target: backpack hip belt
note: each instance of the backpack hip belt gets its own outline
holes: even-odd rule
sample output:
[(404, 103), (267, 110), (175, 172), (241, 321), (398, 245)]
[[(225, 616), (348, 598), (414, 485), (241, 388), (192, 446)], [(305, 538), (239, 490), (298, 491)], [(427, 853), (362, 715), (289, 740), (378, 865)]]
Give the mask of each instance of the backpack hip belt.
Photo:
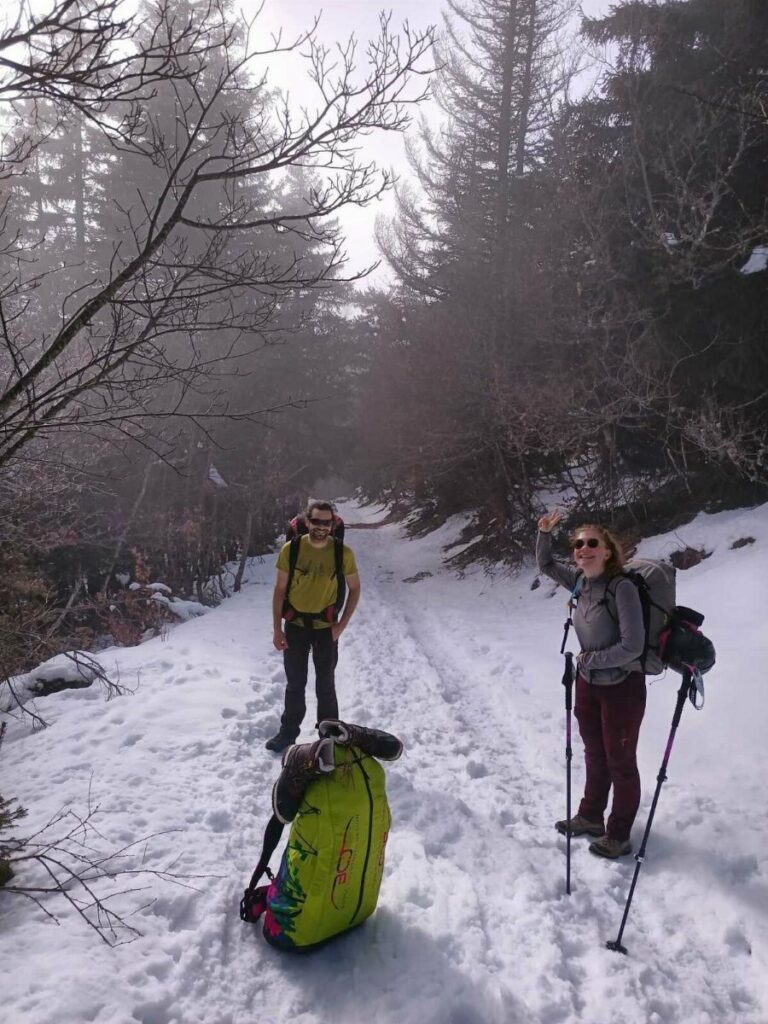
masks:
[(296, 609), (286, 600), (283, 605), (282, 616), (286, 623), (292, 622), (297, 618), (312, 621), (324, 621), (330, 623), (334, 623), (338, 621), (338, 610), (335, 604), (331, 604), (319, 612), (312, 612), (300, 611)]

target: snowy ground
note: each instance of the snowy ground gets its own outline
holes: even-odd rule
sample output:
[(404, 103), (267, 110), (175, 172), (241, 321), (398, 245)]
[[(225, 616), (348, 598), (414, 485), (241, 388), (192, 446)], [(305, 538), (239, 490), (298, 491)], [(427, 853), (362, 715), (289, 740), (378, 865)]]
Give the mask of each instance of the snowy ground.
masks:
[[(720, 661), (707, 680), (707, 702), (699, 713), (686, 704), (627, 929), (628, 958), (604, 949), (618, 927), (635, 861), (612, 863), (591, 856), (581, 839), (573, 844), (573, 894), (564, 895), (564, 842), (552, 824), (564, 811), (564, 718), (559, 649), (565, 604), (547, 581), (532, 592), (533, 571), (493, 582), (480, 571), (459, 579), (440, 568), (441, 547), (457, 535), (456, 523), (421, 541), (406, 541), (397, 525), (347, 533), (359, 561), (364, 593), (358, 613), (343, 639), (337, 680), (342, 717), (392, 730), (404, 740), (407, 754), (388, 769), (393, 825), (379, 910), (363, 927), (305, 957), (280, 954), (238, 918), (237, 903), (259, 853), (277, 761), (262, 745), (277, 724), (283, 689), (281, 659), (271, 648), (271, 563), (255, 566), (245, 591), (205, 617), (179, 625), (165, 639), (99, 656), (136, 693), (107, 702), (96, 688), (68, 691), (36, 702), (51, 727), (39, 733), (11, 721), (0, 759), (3, 793), (16, 795), (31, 811), (21, 831), (37, 829), (62, 806), (85, 807), (90, 787), (105, 848), (178, 827), (146, 844), (144, 866), (207, 876), (185, 889), (157, 879), (117, 902), (143, 936), (111, 950), (59, 899), (45, 904), (60, 915), (58, 928), (30, 903), (0, 890), (3, 982), (0, 1018), (9, 1024), (327, 1024), (578, 1024), (766, 1024), (768, 1020), (768, 886), (766, 788), (768, 508), (710, 516), (642, 546), (649, 557), (690, 544), (714, 553), (679, 578), (678, 600), (704, 610)], [(671, 674), (652, 683), (639, 747), (644, 795), (634, 839), (641, 835), (668, 733), (679, 679)], [(348, 521), (374, 523), (382, 511), (349, 509)], [(573, 770), (577, 792), (583, 777), (578, 739)], [(730, 544), (748, 535), (756, 542), (732, 551)]]

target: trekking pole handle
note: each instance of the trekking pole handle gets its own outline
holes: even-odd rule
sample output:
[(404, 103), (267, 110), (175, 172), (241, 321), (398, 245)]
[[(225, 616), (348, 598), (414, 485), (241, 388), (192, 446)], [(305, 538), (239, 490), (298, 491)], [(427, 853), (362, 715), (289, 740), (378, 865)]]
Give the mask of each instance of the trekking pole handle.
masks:
[(565, 648), (568, 638), (569, 631), (572, 623), (570, 616), (569, 617), (564, 624), (564, 630), (563, 639), (561, 644), (560, 653), (563, 654), (565, 653)]
[(572, 707), (572, 688), (574, 680), (574, 671), (573, 664), (574, 654), (569, 651), (564, 653), (565, 659), (565, 667), (562, 679), (562, 684), (566, 690), (565, 701), (566, 699), (566, 710), (570, 711)]

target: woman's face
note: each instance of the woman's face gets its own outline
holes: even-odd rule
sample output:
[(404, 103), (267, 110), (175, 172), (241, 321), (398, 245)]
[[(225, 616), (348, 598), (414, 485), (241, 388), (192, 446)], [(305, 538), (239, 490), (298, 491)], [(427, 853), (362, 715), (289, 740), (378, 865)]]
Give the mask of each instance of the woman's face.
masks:
[(605, 570), (605, 566), (611, 556), (611, 551), (598, 532), (590, 529), (578, 530), (573, 543), (573, 557), (578, 568), (582, 570), (585, 576), (589, 579), (600, 576)]

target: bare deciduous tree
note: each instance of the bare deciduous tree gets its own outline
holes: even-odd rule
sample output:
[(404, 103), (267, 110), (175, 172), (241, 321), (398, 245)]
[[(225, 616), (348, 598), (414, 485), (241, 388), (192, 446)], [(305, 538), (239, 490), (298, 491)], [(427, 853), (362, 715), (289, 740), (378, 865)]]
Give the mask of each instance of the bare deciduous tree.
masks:
[[(194, 21), (176, 28), (171, 4), (153, 10), (134, 64), (115, 56), (114, 7), (108, 3), (79, 13), (88, 30), (61, 51), (54, 41), (81, 9), (63, 0), (48, 19), (27, 19), (23, 34), (34, 58), (37, 36), (42, 38), (41, 94), (63, 108), (86, 103), (89, 87), (100, 91), (107, 133), (114, 148), (115, 174), (145, 165), (149, 184), (113, 198), (123, 224), (106, 267), (65, 294), (56, 296), (57, 273), (20, 275), (17, 258), (6, 261), (0, 284), (0, 375), (0, 467), (10, 466), (29, 445), (55, 433), (108, 427), (145, 438), (148, 422), (187, 415), (203, 426), (217, 416), (254, 416), (258, 410), (231, 410), (212, 383), (216, 374), (267, 342), (280, 303), (303, 290), (341, 279), (346, 258), (341, 233), (332, 216), (348, 204), (367, 205), (390, 186), (389, 174), (358, 158), (357, 139), (372, 130), (400, 131), (407, 122), (409, 105), (419, 99), (408, 83), (419, 73), (430, 42), (429, 33), (392, 34), (387, 18), (382, 18), (379, 38), (368, 44), (362, 71), (354, 40), (330, 53), (309, 32), (285, 44), (278, 38), (264, 51), (251, 45), (251, 25), (232, 26), (224, 4), (213, 3)], [(315, 97), (296, 112), (287, 100), (275, 101), (259, 68), (266, 58), (288, 53), (303, 56)], [(29, 336), (25, 314), (36, 290), (50, 289), (59, 320), (41, 335)], [(305, 193), (282, 203), (279, 188), (286, 173), (297, 166), (306, 170)], [(5, 82), (19, 96), (38, 71), (34, 61), (24, 74), (7, 68)], [(134, 106), (115, 133), (113, 111), (124, 102)], [(292, 238), (311, 244), (314, 258), (308, 256)], [(268, 238), (286, 239), (276, 254)], [(137, 88), (152, 89), (137, 102)], [(72, 61), (81, 70), (72, 82)]]

